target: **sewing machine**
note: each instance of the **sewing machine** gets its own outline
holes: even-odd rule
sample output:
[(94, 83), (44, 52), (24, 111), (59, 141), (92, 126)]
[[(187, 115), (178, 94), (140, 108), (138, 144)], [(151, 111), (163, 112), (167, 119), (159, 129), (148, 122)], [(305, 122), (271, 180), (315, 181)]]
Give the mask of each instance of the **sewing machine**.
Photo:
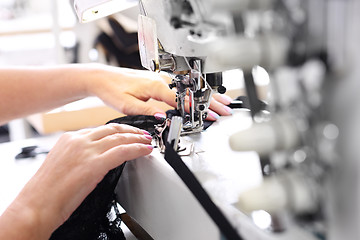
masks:
[[(207, 110), (213, 92), (225, 93), (227, 89), (223, 86), (222, 71), (239, 68), (240, 65), (243, 70), (249, 72), (255, 66), (260, 64), (271, 67), (275, 67), (283, 62), (288, 45), (286, 39), (276, 34), (262, 34), (251, 39), (243, 35), (239, 21), (240, 13), (248, 8), (247, 6), (229, 1), (222, 3), (215, 1), (162, 1), (158, 2), (146, 1), (140, 1), (139, 29), (138, 27), (140, 52), (142, 65), (151, 71), (167, 71), (173, 75), (171, 87), (176, 87), (178, 108), (183, 119), (183, 134), (203, 131), (203, 122), (207, 115)], [(253, 5), (254, 9), (271, 7), (270, 1), (259, 1)], [(189, 110), (185, 110), (185, 99), (188, 95), (189, 101)], [(221, 11), (213, 11), (218, 8)]]
[[(178, 107), (182, 121), (175, 128), (183, 134), (175, 134), (172, 140), (192, 143), (192, 151), (182, 158), (243, 239), (360, 239), (360, 233), (360, 193), (358, 171), (359, 113), (356, 103), (358, 86), (359, 42), (360, 32), (354, 23), (359, 22), (360, 3), (356, 1), (318, 0), (297, 1), (285, 0), (173, 0), (141, 0), (139, 4), (139, 46), (143, 66), (152, 71), (166, 71), (174, 77), (170, 87), (176, 87)], [(144, 227), (154, 239), (225, 239), (217, 227), (183, 183), (166, 163), (161, 152), (155, 150), (152, 155), (129, 163), (119, 183), (117, 192), (119, 200), (129, 214)], [(206, 117), (212, 92), (225, 92), (222, 80), (223, 72), (231, 69), (241, 69), (243, 74), (232, 81), (244, 81), (250, 110), (236, 109), (232, 117), (224, 117), (204, 132), (202, 123)], [(266, 110), (262, 107), (257, 90), (256, 83), (260, 75), (256, 66), (265, 68), (271, 81)], [(185, 103), (188, 97), (189, 103), (188, 110)], [(92, 9), (94, 15), (100, 14)]]

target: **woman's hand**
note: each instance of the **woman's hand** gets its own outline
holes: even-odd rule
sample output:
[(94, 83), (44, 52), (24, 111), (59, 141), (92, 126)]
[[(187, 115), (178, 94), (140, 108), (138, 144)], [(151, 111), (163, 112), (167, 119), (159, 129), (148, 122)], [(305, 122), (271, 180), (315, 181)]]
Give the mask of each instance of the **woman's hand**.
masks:
[[(169, 76), (165, 73), (157, 73), (146, 71), (128, 69), (99, 65), (99, 74), (92, 77), (92, 81), (88, 81), (88, 91), (91, 95), (95, 95), (102, 99), (105, 103), (122, 112), (129, 115), (143, 114), (146, 115), (160, 115), (165, 116), (164, 108), (159, 107), (159, 105), (154, 103), (154, 101), (148, 101), (150, 98), (161, 102), (165, 102), (172, 107), (176, 107), (176, 94), (174, 90), (170, 90), (168, 86), (171, 80)], [(231, 115), (232, 111), (226, 106), (231, 102), (231, 98), (225, 95), (214, 94), (211, 101), (209, 115), (208, 119), (214, 121), (221, 115)]]
[[(0, 124), (3, 124), (10, 120), (23, 117), (33, 113), (44, 112), (88, 96), (97, 96), (103, 100), (106, 104), (123, 113), (130, 115), (140, 114), (147, 115), (165, 115), (164, 110), (176, 107), (175, 97), (176, 95), (175, 91), (169, 89), (168, 84), (171, 80), (167, 73), (157, 73), (146, 71), (115, 67), (99, 64), (70, 64), (68, 65), (63, 65), (40, 67), (12, 67), (0, 68)], [(215, 94), (211, 102), (208, 120), (215, 120), (221, 115), (230, 115), (231, 111), (227, 106), (232, 100), (225, 95)], [(166, 107), (160, 106), (163, 102), (168, 103)], [(151, 99), (158, 101), (147, 101)]]
[[(0, 239), (35, 239), (48, 239), (53, 231), (65, 221), (102, 179), (108, 171), (120, 165), (126, 161), (147, 155), (152, 152), (151, 137), (147, 132), (131, 126), (118, 124), (110, 124), (93, 129), (86, 129), (75, 132), (64, 133), (48, 155), (43, 164), (35, 175), (27, 184), (13, 203), (0, 218)], [(4, 232), (5, 231), (14, 231), (11, 234)], [(22, 229), (18, 232), (16, 229)], [(19, 223), (21, 226), (16, 227)]]

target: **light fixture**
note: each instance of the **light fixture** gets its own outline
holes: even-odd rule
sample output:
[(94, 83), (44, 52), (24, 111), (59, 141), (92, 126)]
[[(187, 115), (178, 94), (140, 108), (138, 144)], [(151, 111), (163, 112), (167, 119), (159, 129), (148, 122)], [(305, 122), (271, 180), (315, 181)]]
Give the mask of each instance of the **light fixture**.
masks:
[(135, 6), (138, 4), (138, 0), (74, 0), (74, 8), (80, 22), (83, 23), (89, 22), (109, 15), (116, 13)]

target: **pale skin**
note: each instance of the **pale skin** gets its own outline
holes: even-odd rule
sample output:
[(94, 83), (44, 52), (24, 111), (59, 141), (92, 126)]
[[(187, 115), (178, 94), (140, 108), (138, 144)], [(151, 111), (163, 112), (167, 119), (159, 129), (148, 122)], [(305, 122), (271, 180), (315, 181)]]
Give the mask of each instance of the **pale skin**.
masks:
[[(17, 240), (26, 239), (48, 239), (53, 231), (63, 223), (102, 179), (108, 171), (127, 161), (152, 153), (151, 138), (146, 131), (126, 125), (114, 124), (94, 128), (76, 131), (63, 134), (48, 155), (43, 164), (37, 172), (26, 185), (14, 201), (0, 217), (0, 239), (13, 239)], [(97, 96), (110, 106), (126, 114), (164, 115), (164, 111), (147, 102), (150, 98), (165, 102), (171, 106), (175, 107), (175, 92), (170, 90), (167, 85), (169, 78), (166, 74), (156, 74), (151, 72), (112, 67), (96, 64), (69, 65), (40, 68), (0, 68), (0, 125), (10, 120), (38, 112), (42, 112), (88, 96)], [(211, 103), (212, 114), (208, 118), (214, 121), (218, 115), (231, 115), (230, 110), (226, 106), (230, 101), (229, 97), (215, 96)]]

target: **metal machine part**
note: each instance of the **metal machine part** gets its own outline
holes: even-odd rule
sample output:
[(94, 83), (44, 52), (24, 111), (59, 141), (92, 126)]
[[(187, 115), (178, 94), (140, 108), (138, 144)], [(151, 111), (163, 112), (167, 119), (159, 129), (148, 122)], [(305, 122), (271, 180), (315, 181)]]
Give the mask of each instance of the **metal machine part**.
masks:
[[(240, 7), (232, 1), (226, 1), (222, 3), (215, 1), (170, 1), (164, 0), (160, 1), (142, 0), (140, 4), (141, 14), (138, 19), (139, 27), (139, 43), (142, 65), (146, 68), (153, 71), (168, 71), (173, 77), (171, 88), (176, 87), (178, 108), (183, 118), (183, 134), (195, 133), (203, 130), (203, 121), (207, 116), (207, 112), (213, 92), (225, 93), (226, 89), (223, 85), (221, 72), (230, 69), (241, 68), (250, 70), (255, 66), (260, 64), (274, 68), (284, 62), (288, 45), (288, 41), (280, 35), (273, 32), (266, 32), (262, 34), (258, 34), (254, 37), (248, 36), (245, 30), (239, 25), (244, 25), (242, 17), (245, 10), (262, 10), (271, 8), (273, 1), (261, 1), (254, 3), (247, 1), (240, 1)], [(213, 11), (218, 8), (222, 11)]]
[(165, 148), (166, 142), (173, 143), (174, 151), (175, 149), (180, 156), (188, 156), (192, 154), (194, 150), (194, 146), (193, 142), (192, 142), (180, 137), (180, 135), (182, 128), (182, 118), (178, 116), (174, 116), (171, 120), (168, 118), (161, 124), (155, 125), (155, 133), (153, 137), (154, 145), (159, 149), (161, 153), (165, 153)]
[[(212, 85), (207, 82), (206, 77), (202, 70), (202, 61), (196, 58), (190, 59), (186, 58), (186, 56), (174, 56), (164, 50), (157, 36), (156, 26), (156, 22), (152, 19), (148, 17), (139, 15), (139, 42), (142, 65), (152, 71), (169, 71), (173, 76), (172, 83), (168, 86), (171, 88), (176, 87), (177, 91), (177, 108), (180, 112), (183, 119), (183, 133), (192, 133), (202, 131), (203, 127), (203, 122), (207, 115), (207, 111), (211, 97), (213, 91), (217, 91), (220, 86), (220, 92), (224, 93), (221, 78), (212, 78), (218, 81), (211, 81)], [(186, 107), (185, 99), (189, 97), (189, 103)], [(142, 12), (146, 12), (144, 8)]]

